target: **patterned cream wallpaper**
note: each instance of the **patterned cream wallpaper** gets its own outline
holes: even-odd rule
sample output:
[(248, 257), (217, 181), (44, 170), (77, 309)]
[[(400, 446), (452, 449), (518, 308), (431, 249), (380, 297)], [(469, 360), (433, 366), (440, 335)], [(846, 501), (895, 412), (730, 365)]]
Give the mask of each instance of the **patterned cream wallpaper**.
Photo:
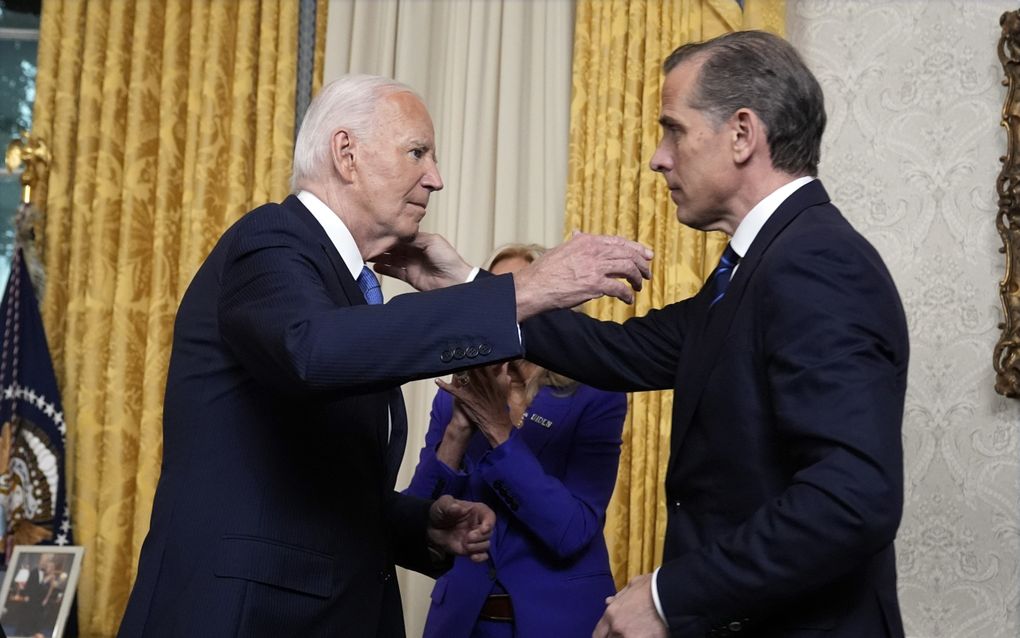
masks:
[(1020, 3), (986, 0), (787, 0), (789, 36), (823, 84), (830, 119), (823, 146), (821, 177), (836, 204), (885, 257), (903, 297), (911, 332), (912, 355), (904, 429), (906, 464), (906, 508), (898, 539), (899, 593), (909, 638), (1017, 638), (1020, 601), (1020, 400), (1000, 398), (993, 390), (992, 350), (999, 334), (998, 281), (1005, 265), (994, 223), (996, 208), (995, 182), (1006, 141), (998, 120), (1005, 91), (996, 51), (1001, 13), (1020, 8)]

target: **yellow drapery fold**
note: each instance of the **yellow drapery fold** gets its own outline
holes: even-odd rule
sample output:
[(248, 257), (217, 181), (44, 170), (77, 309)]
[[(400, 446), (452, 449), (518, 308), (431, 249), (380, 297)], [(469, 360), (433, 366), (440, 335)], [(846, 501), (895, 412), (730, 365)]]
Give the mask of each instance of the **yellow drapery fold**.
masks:
[(87, 548), (78, 594), (81, 636), (114, 636), (129, 594), (160, 468), (162, 443), (162, 403), (175, 310), (187, 283), (224, 228), (253, 206), (287, 195), (293, 143), (298, 3), (291, 0), (239, 0), (228, 2), (194, 2), (190, 0), (119, 0), (113, 3), (48, 0), (43, 6), (33, 132), (49, 142), (54, 156), (41, 203), (45, 211), (42, 242), (48, 282), (42, 308), (68, 423), (68, 469), (75, 540)]
[[(576, 12), (566, 217), (566, 230), (624, 235), (654, 248), (653, 278), (631, 307), (611, 299), (589, 303), (586, 312), (600, 318), (621, 321), (694, 294), (714, 267), (728, 238), (718, 233), (708, 234), (682, 227), (675, 219), (675, 207), (661, 178), (647, 167), (660, 137), (658, 118), (663, 59), (677, 46), (740, 29), (764, 29), (783, 36), (785, 29), (785, 0), (745, 0), (743, 12), (735, 0), (581, 0)], [(636, 393), (631, 399), (616, 490), (607, 513), (606, 534), (614, 576), (619, 587), (636, 574), (648, 573), (661, 562), (665, 524), (663, 483), (669, 452), (672, 392)]]
[(316, 17), (315, 44), (313, 63), (313, 72), (311, 94), (313, 97), (318, 94), (323, 82), (325, 50), (325, 45), (327, 29), (327, 21), (329, 0), (316, 0)]

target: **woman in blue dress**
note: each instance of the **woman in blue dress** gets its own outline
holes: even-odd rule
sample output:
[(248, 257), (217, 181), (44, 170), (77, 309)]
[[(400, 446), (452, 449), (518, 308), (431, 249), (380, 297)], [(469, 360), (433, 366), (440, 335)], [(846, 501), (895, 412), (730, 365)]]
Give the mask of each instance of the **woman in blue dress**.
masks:
[[(627, 407), (625, 395), (593, 389), (522, 360), (478, 369), (456, 375), (453, 385), (442, 382), (432, 407), (430, 423), (418, 465), (407, 493), (434, 499), (443, 494), (487, 503), (498, 515), (487, 562), (477, 563), (457, 558), (452, 569), (436, 581), (424, 634), (427, 638), (589, 637), (604, 610), (606, 597), (615, 593), (603, 531), (605, 512), (616, 481), (623, 425)], [(514, 245), (500, 249), (490, 262), (489, 271), (497, 275), (516, 271), (541, 255), (542, 247)]]

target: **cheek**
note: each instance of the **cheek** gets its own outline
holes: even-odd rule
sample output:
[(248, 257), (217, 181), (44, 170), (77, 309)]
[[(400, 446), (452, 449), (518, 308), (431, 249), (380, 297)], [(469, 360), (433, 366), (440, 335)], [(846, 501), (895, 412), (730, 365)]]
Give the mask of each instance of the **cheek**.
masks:
[(682, 162), (682, 166), (689, 172), (695, 171), (703, 166), (703, 161), (700, 161), (699, 147), (691, 141), (688, 141), (677, 146), (677, 152), (678, 161)]

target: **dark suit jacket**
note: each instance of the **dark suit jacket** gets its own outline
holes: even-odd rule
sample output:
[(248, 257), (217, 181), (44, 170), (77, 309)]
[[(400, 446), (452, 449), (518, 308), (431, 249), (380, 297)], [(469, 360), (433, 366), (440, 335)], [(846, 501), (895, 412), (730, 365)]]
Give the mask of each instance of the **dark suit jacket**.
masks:
[(452, 415), (452, 396), (443, 391), (436, 395), (425, 445), (407, 493), (432, 498), (445, 493), (464, 499), (487, 502), (498, 515), (490, 549), (490, 561), (480, 564), (459, 556), (452, 570), (437, 580), (424, 633), (425, 638), (467, 638), (472, 635), (482, 606), (497, 581), (512, 598), (515, 634), (524, 637), (589, 638), (605, 608), (605, 598), (615, 592), (603, 531), (605, 512), (616, 481), (623, 425), (627, 407), (625, 394), (603, 392), (581, 384), (571, 396), (557, 396), (549, 386), (541, 389), (528, 408), (527, 417), (504, 444), (492, 449), (480, 431), (473, 435), (464, 458), (464, 472), (454, 472), (437, 459), (436, 451)]
[(760, 637), (878, 638), (903, 636), (897, 600), (893, 542), (901, 516), (903, 491), (901, 429), (908, 360), (908, 338), (903, 310), (893, 282), (877, 253), (843, 218), (817, 180), (798, 189), (769, 219), (738, 266), (725, 297), (709, 311), (710, 286), (692, 298), (619, 325), (564, 312), (526, 322), (523, 331), (528, 359), (598, 387), (620, 390), (674, 389), (671, 453), (665, 481), (668, 517), (663, 564), (658, 575), (658, 589), (673, 637), (734, 635)]
[(27, 598), (30, 605), (37, 607), (41, 607), (43, 601), (50, 589), (50, 582), (46, 581), (44, 571), (37, 567), (30, 571), (28, 579), (25, 583), (24, 587), (21, 591), (21, 595)]
[[(409, 379), (444, 374), (470, 364), (497, 362), (520, 354), (512, 279), (499, 276), (434, 292), (398, 296), (385, 305), (369, 306), (325, 232), (296, 197), (252, 211), (225, 233), (192, 281), (178, 311), (165, 400), (163, 465), (154, 503), (150, 530), (141, 553), (138, 575), (119, 636), (268, 637), (403, 636), (403, 625), (393, 563), (435, 573), (425, 545), (428, 501), (394, 493), (392, 487), (406, 437), (406, 417), (398, 386)], [(387, 445), (387, 430), (392, 413), (392, 433)]]

